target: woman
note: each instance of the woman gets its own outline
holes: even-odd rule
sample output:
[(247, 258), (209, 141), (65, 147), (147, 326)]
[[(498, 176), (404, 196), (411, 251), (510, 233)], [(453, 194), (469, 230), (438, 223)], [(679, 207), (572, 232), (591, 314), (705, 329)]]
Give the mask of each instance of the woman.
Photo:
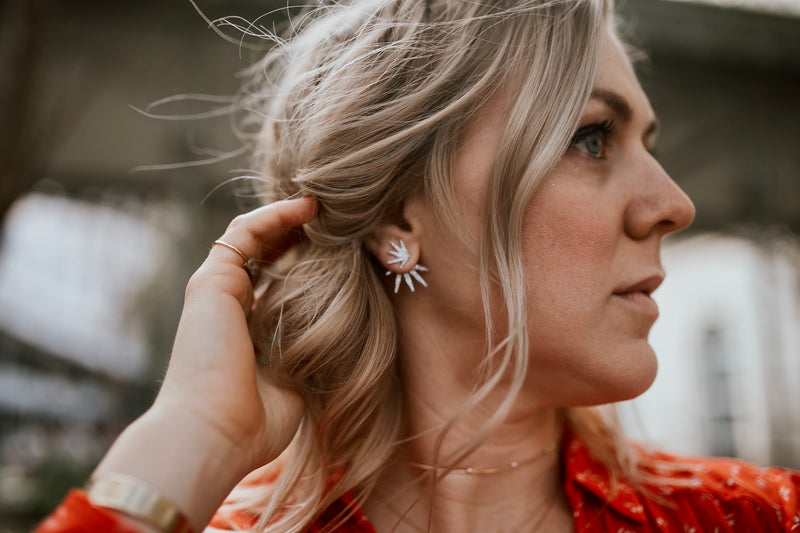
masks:
[[(797, 474), (729, 461), (697, 461), (632, 450), (612, 419), (594, 407), (637, 396), (655, 377), (656, 360), (646, 338), (658, 312), (650, 296), (664, 278), (658, 255), (662, 238), (691, 224), (694, 207), (651, 155), (658, 124), (615, 32), (610, 0), (459, 1), (367, 0), (320, 9), (298, 25), (297, 35), (255, 66), (243, 100), (259, 130), (253, 149), (271, 204), (235, 219), (190, 281), (168, 373), (154, 406), (122, 434), (94, 473), (89, 493), (74, 491), (39, 532), (97, 529), (199, 531), (214, 517), (211, 528), (268, 531), (787, 531), (800, 528)], [(264, 286), (253, 267), (270, 265), (292, 246)]]

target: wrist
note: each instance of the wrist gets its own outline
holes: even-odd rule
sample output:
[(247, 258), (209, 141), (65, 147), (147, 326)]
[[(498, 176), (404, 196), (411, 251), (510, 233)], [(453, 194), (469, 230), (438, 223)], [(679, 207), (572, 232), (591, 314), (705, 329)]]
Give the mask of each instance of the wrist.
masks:
[(98, 477), (111, 473), (129, 475), (144, 482), (160, 495), (174, 503), (187, 518), (195, 531), (201, 531), (230, 491), (248, 472), (239, 465), (240, 450), (236, 449), (229, 440), (193, 422), (190, 417), (170, 416), (151, 409), (127, 428), (120, 436), (96, 469), (94, 476)]
[(162, 533), (194, 533), (186, 517), (174, 503), (160, 494), (150, 486), (135, 477), (117, 473), (104, 473), (95, 475), (88, 483), (86, 489), (86, 496), (92, 505), (113, 510), (127, 517), (146, 527), (148, 531), (156, 531)]

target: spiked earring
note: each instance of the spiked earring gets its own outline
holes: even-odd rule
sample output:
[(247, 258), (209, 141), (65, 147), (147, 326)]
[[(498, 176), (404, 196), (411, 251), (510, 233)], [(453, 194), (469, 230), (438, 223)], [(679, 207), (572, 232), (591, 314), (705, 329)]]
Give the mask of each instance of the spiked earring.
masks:
[[(420, 274), (420, 272), (428, 272), (429, 269), (416, 263), (410, 270), (400, 273), (396, 273), (394, 288), (394, 294), (398, 293), (402, 281), (404, 281), (411, 291), (415, 292), (414, 279), (426, 288), (427, 284)], [(404, 268), (410, 259), (409, 253), (403, 240), (400, 240), (398, 244), (392, 241), (390, 243), (393, 249), (387, 252), (396, 259), (389, 260), (387, 264), (399, 264), (399, 268)], [(386, 274), (388, 276), (393, 273), (387, 269)]]

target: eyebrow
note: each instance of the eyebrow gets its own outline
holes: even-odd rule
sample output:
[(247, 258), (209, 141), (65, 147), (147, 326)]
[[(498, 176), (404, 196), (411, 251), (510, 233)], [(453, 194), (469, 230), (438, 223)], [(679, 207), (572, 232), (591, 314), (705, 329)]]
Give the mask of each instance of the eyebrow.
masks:
[[(589, 98), (596, 98), (602, 101), (616, 113), (623, 122), (629, 122), (633, 116), (633, 111), (627, 100), (621, 95), (612, 91), (604, 89), (594, 89)], [(646, 137), (655, 134), (659, 129), (659, 122), (655, 118), (648, 126), (645, 132)]]

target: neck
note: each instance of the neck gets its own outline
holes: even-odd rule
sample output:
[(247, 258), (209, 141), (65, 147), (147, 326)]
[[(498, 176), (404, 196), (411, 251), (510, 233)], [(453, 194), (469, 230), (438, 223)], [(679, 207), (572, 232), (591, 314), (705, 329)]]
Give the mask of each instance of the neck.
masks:
[(559, 439), (555, 438), (547, 447), (540, 450), (525, 459), (508, 461), (501, 465), (489, 468), (482, 468), (470, 467), (458, 468), (445, 466), (425, 464), (409, 460), (404, 460), (405, 464), (423, 471), (435, 473), (438, 476), (463, 475), (470, 475), (474, 476), (479, 475), (502, 474), (528, 465), (544, 459), (550, 454), (555, 452), (559, 443)]
[[(455, 420), (441, 418), (441, 410), (411, 409), (413, 401), (408, 399), (405, 404), (407, 434), (401, 456), (402, 462), (417, 474), (427, 471), (436, 472), (439, 478), (451, 478), (465, 475), (482, 476), (497, 474), (505, 477), (512, 472), (538, 470), (537, 464), (550, 462), (553, 457), (557, 458), (563, 423), (558, 411), (550, 409), (527, 414), (523, 417), (510, 417), (493, 426), (489, 426), (491, 413), (483, 413), (484, 409), (476, 408), (463, 414)], [(485, 485), (487, 479), (481, 479), (480, 484)]]
[[(377, 531), (408, 532), (413, 533), (458, 531), (468, 533), (491, 531), (571, 531), (571, 512), (564, 496), (559, 453), (550, 453), (531, 463), (511, 470), (485, 475), (442, 475), (435, 482), (433, 472), (423, 473), (401, 461), (392, 464), (382, 476), (376, 489), (364, 509)], [(481, 446), (479, 453), (489, 456), (491, 446)]]
[[(536, 528), (549, 531), (570, 531), (571, 513), (564, 497), (559, 448), (548, 454), (548, 449), (562, 434), (562, 421), (557, 409), (543, 407), (529, 387), (524, 387), (501, 420), (493, 420), (509, 390), (501, 384), (477, 405), (470, 406), (474, 388), (474, 370), (485, 357), (485, 341), (479, 327), (459, 327), (441, 313), (426, 313), (424, 301), (414, 301), (413, 313), (400, 313), (405, 335), (399, 356), (406, 434), (398, 460), (386, 467), (364, 509), (378, 531), (409, 532), (429, 531), (434, 532), (525, 531)], [(423, 471), (408, 462), (466, 470), (498, 471), (483, 475), (460, 475), (438, 470)], [(515, 468), (505, 468), (513, 461), (524, 463)]]
[[(458, 385), (407, 378), (404, 382), (404, 410), (407, 435), (399, 459), (387, 468), (365, 510), (378, 531), (410, 532), (429, 531), (433, 532), (526, 531), (528, 526), (549, 531), (567, 531), (571, 525), (571, 514), (563, 494), (559, 444), (563, 428), (561, 416), (555, 409), (525, 410), (525, 398), (517, 402), (506, 417), (481, 439), (479, 434), (495, 411), (500, 398), (491, 399), (452, 421), (453, 414), (457, 413), (470, 393), (466, 386), (462, 391)], [(461, 474), (467, 470), (495, 472), (483, 474)], [(427, 471), (409, 462), (437, 467)], [(459, 472), (449, 472), (438, 467), (454, 468)], [(543, 526), (550, 522), (558, 523), (555, 527)], [(516, 460), (518, 467), (508, 468)]]
[(473, 468), (481, 470), (501, 468), (513, 461), (521, 462), (537, 455), (559, 438), (562, 430), (562, 420), (556, 409), (543, 407), (531, 387), (523, 387), (511, 406), (506, 409), (502, 420), (494, 420), (506, 399), (509, 383), (502, 383), (475, 405), (470, 405), (476, 384), (475, 369), (479, 367), (486, 354), (485, 342), (479, 328), (467, 328), (452, 335), (447, 327), (436, 328), (435, 319), (428, 318), (422, 325), (410, 318), (404, 325), (404, 330), (413, 330), (414, 334), (406, 335), (399, 358), (401, 379), (403, 383), (403, 407), (405, 419), (406, 439), (402, 459), (417, 463), (459, 469)]

